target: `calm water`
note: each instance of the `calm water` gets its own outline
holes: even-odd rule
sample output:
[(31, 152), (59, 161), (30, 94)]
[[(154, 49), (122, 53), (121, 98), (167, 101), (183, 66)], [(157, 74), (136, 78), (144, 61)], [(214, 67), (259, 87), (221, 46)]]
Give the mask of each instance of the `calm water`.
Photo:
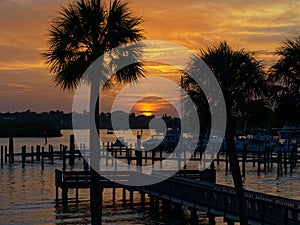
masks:
[[(55, 201), (54, 172), (55, 168), (62, 168), (61, 164), (58, 160), (55, 165), (46, 164), (43, 172), (39, 164), (28, 164), (23, 170), (20, 163), (16, 163), (12, 165), (5, 164), (3, 169), (0, 169), (0, 224), (89, 224), (90, 220), (89, 204), (88, 200), (89, 196), (88, 190), (80, 190), (81, 201), (79, 205), (72, 203), (67, 211), (63, 211), (60, 207), (55, 208)], [(103, 224), (188, 224), (190, 216), (188, 210), (184, 210), (182, 215), (178, 218), (164, 218), (160, 216), (151, 216), (148, 207), (143, 212), (138, 204), (132, 209), (122, 206), (121, 193), (117, 191), (117, 200), (115, 208), (112, 205), (112, 198), (109, 190), (104, 190)], [(250, 162), (247, 166), (247, 172), (245, 182), (245, 189), (263, 192), (269, 194), (291, 198), (300, 200), (300, 170), (298, 166), (292, 176), (287, 175), (276, 179), (276, 165), (273, 169), (273, 172), (263, 173), (258, 177), (256, 168), (255, 170)], [(43, 145), (45, 141), (41, 138), (15, 138), (14, 143), (17, 151), (23, 145)], [(233, 183), (230, 174), (226, 176), (222, 163), (217, 169), (217, 183), (233, 186)], [(48, 143), (56, 147), (60, 144), (64, 144), (68, 145), (70, 131), (63, 131), (64, 136), (57, 138), (49, 138)], [(198, 216), (201, 224), (207, 224), (207, 219), (204, 213), (198, 212)], [(102, 135), (105, 141), (113, 141), (113, 137), (106, 135), (106, 131), (102, 131)], [(81, 162), (76, 160), (76, 164), (74, 169), (82, 169)], [(0, 139), (0, 145), (7, 145), (8, 139)], [(75, 196), (74, 192), (70, 189), (69, 196)], [(222, 218), (218, 218), (217, 223), (222, 225)], [(139, 196), (135, 194), (136, 202), (139, 202)], [(145, 133), (145, 137), (150, 134)]]

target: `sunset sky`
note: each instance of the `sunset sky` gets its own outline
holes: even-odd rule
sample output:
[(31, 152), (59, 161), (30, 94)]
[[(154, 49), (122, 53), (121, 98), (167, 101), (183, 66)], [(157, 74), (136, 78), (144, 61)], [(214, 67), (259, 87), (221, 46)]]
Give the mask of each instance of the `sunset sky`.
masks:
[[(128, 0), (130, 9), (138, 16), (142, 16), (144, 21), (143, 26), (146, 38), (174, 42), (195, 51), (218, 43), (225, 40), (236, 49), (244, 48), (249, 51), (257, 52), (258, 59), (262, 59), (267, 66), (275, 61), (274, 51), (285, 39), (294, 37), (300, 33), (300, 1), (254, 0), (229, 0), (225, 1), (221, 0), (208, 1), (196, 0)], [(0, 112), (29, 110), (36, 111), (63, 110), (69, 113), (72, 109), (73, 92), (63, 92), (51, 82), (52, 77), (43, 61), (41, 54), (47, 47), (47, 31), (51, 17), (55, 17), (61, 6), (67, 4), (67, 0), (0, 0), (0, 102)], [(165, 68), (155, 67), (150, 69), (148, 74), (155, 74), (172, 77), (173, 80), (179, 80), (179, 75)], [(141, 95), (147, 97), (151, 96), (146, 89)], [(163, 107), (165, 101), (157, 104)], [(111, 109), (103, 107), (103, 112)], [(111, 92), (117, 93), (117, 89)]]

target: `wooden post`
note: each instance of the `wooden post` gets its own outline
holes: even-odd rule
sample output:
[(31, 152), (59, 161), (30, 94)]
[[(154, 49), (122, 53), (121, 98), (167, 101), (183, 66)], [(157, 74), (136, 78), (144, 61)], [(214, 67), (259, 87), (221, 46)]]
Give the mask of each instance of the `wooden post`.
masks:
[(67, 170), (66, 169), (66, 154), (67, 146), (63, 146), (63, 171)]
[(266, 144), (265, 142), (264, 149), (264, 162), (263, 160), (264, 164), (264, 171), (265, 173), (267, 169), (266, 165), (267, 167), (266, 162), (267, 164), (267, 158), (266, 160), (267, 154), (266, 155), (267, 151), (266, 147), (267, 149)]
[(73, 133), (71, 136), (70, 134), (70, 149), (69, 164), (70, 166), (74, 166), (75, 154), (75, 141)]
[(130, 165), (130, 160), (129, 153), (129, 149), (126, 145), (125, 149), (126, 153), (127, 164)]
[(277, 176), (278, 178), (281, 174), (282, 176), (282, 156), (281, 147), (279, 151), (277, 154)]
[(226, 149), (225, 156), (225, 165), (226, 169), (225, 167), (226, 173), (227, 175), (228, 173), (228, 162), (229, 164), (228, 155), (228, 149)]
[(137, 137), (137, 141), (136, 154), (136, 158), (137, 158), (136, 162), (136, 166), (139, 166), (141, 169), (142, 165), (142, 158), (141, 143), (141, 135), (138, 134)]
[(51, 164), (54, 164), (54, 148), (52, 144), (50, 147)]
[(14, 163), (14, 147), (13, 138), (11, 135), (9, 138), (9, 163)]
[(80, 151), (79, 152), (78, 159), (81, 160), (83, 151), (83, 146), (81, 142), (80, 144), (80, 150), (79, 148)]
[(129, 165), (132, 164), (132, 153), (133, 151), (132, 144), (130, 144), (129, 155), (129, 160), (130, 158), (129, 163)]
[(290, 170), (290, 177), (292, 175), (293, 171), (293, 162), (294, 158), (293, 155), (293, 151), (292, 151), (289, 156)]
[(246, 178), (244, 177), (246, 177), (246, 167), (247, 153), (247, 144), (244, 143), (243, 146), (243, 152), (242, 167), (242, 177)]
[(185, 160), (187, 160), (186, 151), (188, 150), (184, 149), (184, 168), (182, 169), (186, 170), (186, 165), (187, 161)]
[(267, 147), (267, 169), (269, 173), (270, 171), (270, 147)]
[(62, 200), (63, 208), (66, 209), (68, 208), (68, 189), (67, 188), (63, 188), (62, 191)]
[(48, 160), (51, 160), (51, 145), (49, 143), (48, 148)]
[(147, 163), (148, 157), (148, 153), (149, 152), (145, 151), (145, 163)]
[(78, 177), (76, 177), (76, 197), (75, 195), (76, 200), (76, 204), (78, 207), (79, 199), (79, 188), (78, 181)]
[(7, 146), (5, 146), (5, 163), (7, 163), (8, 154), (7, 153)]
[(216, 223), (215, 219), (215, 215), (214, 215), (210, 213), (208, 213), (209, 223), (209, 225), (215, 225)]
[(277, 152), (277, 178), (279, 178), (280, 174), (280, 165), (279, 156), (279, 152)]
[(143, 192), (139, 193), (141, 194), (141, 205), (144, 210), (145, 207), (145, 193)]
[(159, 152), (160, 150), (159, 155), (160, 153), (159, 158), (159, 164), (161, 170), (163, 166), (163, 151), (162, 147), (159, 147)]
[(34, 146), (31, 146), (31, 163), (34, 163)]
[(113, 207), (115, 207), (116, 195), (116, 190), (113, 186), (112, 191), (112, 197)]
[(273, 168), (273, 153), (274, 149), (272, 146), (272, 150), (270, 152), (270, 159), (271, 161), (270, 160), (271, 164), (271, 171)]
[(199, 222), (197, 214), (197, 209), (193, 208), (190, 208), (191, 213), (191, 217), (190, 221), (191, 219), (191, 224), (199, 224)]
[(3, 168), (3, 146), (1, 146), (1, 168)]
[(153, 212), (154, 206), (154, 198), (151, 194), (149, 197), (150, 197), (150, 208), (151, 212)]
[(258, 167), (257, 172), (259, 176), (260, 174), (260, 158), (261, 154), (260, 156), (261, 150), (260, 152), (261, 148), (260, 150), (260, 144), (259, 142), (258, 149), (258, 154), (257, 159)]
[(41, 162), (42, 170), (44, 170), (44, 147), (42, 147), (42, 151), (41, 160), (42, 158)]
[(22, 148), (22, 168), (26, 167), (25, 166), (26, 156), (26, 146), (24, 146), (26, 145), (22, 146), (21, 150)]
[(61, 161), (63, 157), (63, 146), (64, 145), (60, 144), (59, 157)]
[(154, 168), (155, 160), (155, 149), (152, 149), (151, 152), (152, 164)]
[(126, 203), (126, 190), (123, 186), (122, 193), (123, 200), (122, 198), (123, 202), (123, 205), (127, 204)]
[(37, 144), (36, 149), (37, 153), (36, 158), (37, 161), (40, 161), (40, 146), (38, 145)]
[(287, 152), (285, 149), (284, 154), (284, 172), (286, 176), (287, 173)]
[(133, 194), (134, 194), (133, 190), (128, 191), (130, 192), (130, 207), (133, 208)]
[[(107, 142), (107, 147), (105, 155), (106, 155), (106, 166), (108, 166), (109, 150), (109, 142)], [(112, 152), (112, 154), (113, 154), (113, 153)]]

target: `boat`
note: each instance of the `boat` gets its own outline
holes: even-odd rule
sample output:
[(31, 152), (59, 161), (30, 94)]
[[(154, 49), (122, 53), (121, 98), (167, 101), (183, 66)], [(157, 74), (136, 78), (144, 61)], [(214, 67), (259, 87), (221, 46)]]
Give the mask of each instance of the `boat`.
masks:
[(124, 140), (124, 138), (122, 137), (120, 137), (117, 139), (116, 140), (113, 144), (113, 147), (125, 147), (126, 146)]
[(168, 152), (173, 152), (176, 147), (178, 143), (180, 136), (180, 132), (178, 128), (174, 126), (172, 128), (168, 128), (167, 132), (165, 134), (161, 133), (151, 135), (151, 138), (147, 140), (142, 142), (142, 145), (144, 149), (149, 150), (155, 149), (160, 150), (158, 149), (162, 148)]
[(153, 134), (152, 136), (151, 134), (151, 138), (142, 142), (142, 145), (145, 150), (151, 150), (157, 148), (162, 144), (164, 137), (162, 134)]

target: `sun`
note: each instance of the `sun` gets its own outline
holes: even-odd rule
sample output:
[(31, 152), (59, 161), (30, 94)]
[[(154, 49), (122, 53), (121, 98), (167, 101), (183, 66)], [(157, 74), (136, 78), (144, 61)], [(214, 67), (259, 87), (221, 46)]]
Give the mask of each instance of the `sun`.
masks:
[(141, 113), (145, 116), (152, 116), (152, 112), (150, 111), (144, 111)]

